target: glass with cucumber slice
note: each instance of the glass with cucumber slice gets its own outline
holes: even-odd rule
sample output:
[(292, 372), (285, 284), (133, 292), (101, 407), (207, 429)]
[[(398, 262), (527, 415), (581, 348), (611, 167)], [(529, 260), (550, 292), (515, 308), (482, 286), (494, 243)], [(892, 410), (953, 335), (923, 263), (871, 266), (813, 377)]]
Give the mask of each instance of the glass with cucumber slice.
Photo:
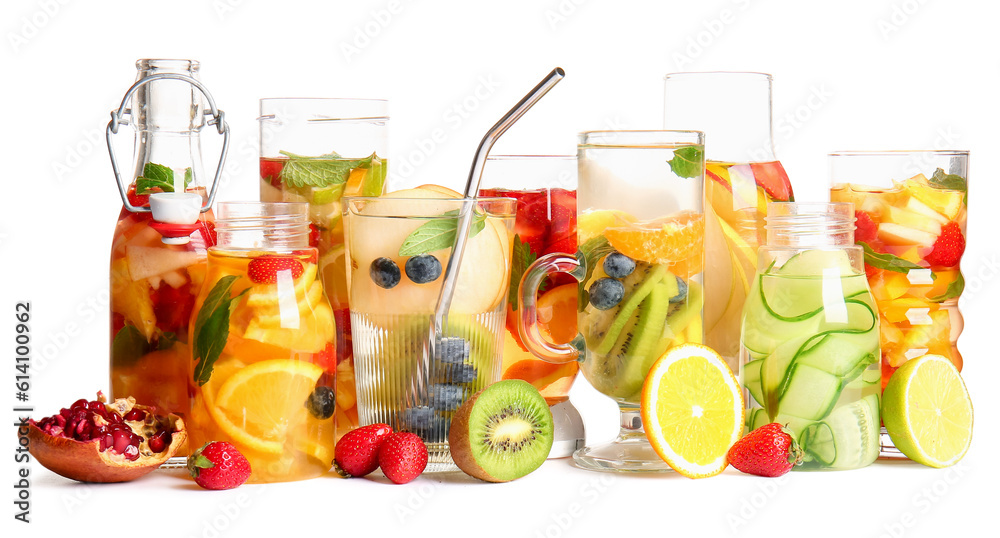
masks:
[(804, 455), (802, 469), (855, 469), (872, 463), (879, 454), (880, 343), (878, 313), (863, 269), (863, 250), (854, 244), (854, 213), (850, 203), (817, 204), (770, 203), (767, 220), (767, 245), (759, 249), (760, 264), (744, 307), (741, 344), (741, 382), (749, 394), (747, 420), (748, 431), (775, 421), (786, 426), (799, 443)]

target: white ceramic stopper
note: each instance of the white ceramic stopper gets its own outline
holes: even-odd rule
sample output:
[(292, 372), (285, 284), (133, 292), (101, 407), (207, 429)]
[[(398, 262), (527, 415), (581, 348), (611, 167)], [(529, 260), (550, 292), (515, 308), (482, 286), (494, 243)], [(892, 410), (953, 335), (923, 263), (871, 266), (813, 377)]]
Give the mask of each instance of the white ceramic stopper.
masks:
[(151, 194), (149, 200), (153, 219), (160, 222), (174, 224), (193, 224), (198, 220), (202, 202), (202, 196), (196, 193), (187, 193), (165, 192)]

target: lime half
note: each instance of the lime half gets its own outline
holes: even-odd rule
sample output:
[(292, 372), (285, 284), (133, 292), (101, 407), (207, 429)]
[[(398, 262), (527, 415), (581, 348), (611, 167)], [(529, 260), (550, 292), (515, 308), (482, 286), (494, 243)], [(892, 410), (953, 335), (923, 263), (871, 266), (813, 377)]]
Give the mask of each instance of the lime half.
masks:
[(906, 362), (891, 376), (883, 393), (882, 416), (886, 428), (895, 446), (905, 455), (912, 460), (931, 467), (941, 468), (955, 464), (966, 454), (971, 442), (973, 422), (973, 410), (968, 392), (959, 372), (949, 359), (939, 355), (929, 354)]

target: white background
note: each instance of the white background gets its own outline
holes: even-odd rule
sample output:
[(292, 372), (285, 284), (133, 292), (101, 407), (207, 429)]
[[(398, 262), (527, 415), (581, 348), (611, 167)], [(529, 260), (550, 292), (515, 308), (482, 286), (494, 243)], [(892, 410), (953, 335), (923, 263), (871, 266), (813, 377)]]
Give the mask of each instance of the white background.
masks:
[[(972, 150), (969, 243), (962, 265), (968, 284), (961, 302), (967, 323), (961, 342), (978, 425), (971, 452), (950, 471), (882, 462), (860, 471), (816, 474), (795, 473), (779, 480), (756, 479), (730, 469), (717, 478), (694, 481), (675, 475), (636, 477), (590, 473), (572, 468), (566, 460), (549, 462), (529, 477), (507, 485), (487, 485), (456, 476), (425, 476), (406, 486), (332, 478), (208, 493), (163, 472), (130, 485), (78, 485), (32, 465), (32, 525), (16, 524), (9, 500), (1, 516), (18, 535), (66, 535), (68, 528), (122, 529), (137, 535), (215, 536), (288, 532), (352, 536), (407, 526), (417, 535), (607, 536), (624, 533), (695, 535), (933, 536), (971, 534), (973, 528), (993, 524), (998, 474), (993, 454), (998, 441), (995, 328), (1000, 260), (995, 234), (1000, 221), (988, 201), (998, 195), (993, 162), (998, 146), (998, 7), (992, 2), (918, 0), (819, 2), (730, 0), (650, 2), (559, 0), (492, 2), (269, 2), (249, 0), (84, 3), (67, 0), (7, 0), (1, 9), (3, 183), (0, 199), (0, 280), (3, 341), (13, 348), (14, 301), (32, 301), (35, 356), (31, 402), (42, 416), (107, 386), (107, 261), (112, 230), (121, 205), (103, 143), (104, 126), (134, 77), (137, 58), (194, 58), (202, 62), (202, 78), (231, 122), (233, 143), (220, 201), (255, 197), (257, 98), (282, 96), (380, 97), (390, 99), (392, 188), (432, 183), (461, 186), (482, 133), (554, 66), (564, 67), (568, 77), (498, 143), (494, 153), (573, 153), (578, 130), (662, 127), (662, 75), (679, 70), (753, 70), (774, 74), (775, 143), (800, 200), (823, 199), (827, 190), (825, 153), (837, 149), (946, 148)], [(617, 431), (615, 406), (580, 381), (572, 396), (586, 419), (590, 441), (608, 440)], [(3, 443), (4, 485), (15, 482), (13, 431)], [(0, 399), (13, 405), (12, 355), (8, 350), (6, 390)], [(444, 143), (426, 143), (436, 128), (444, 132)], [(13, 487), (0, 497), (14, 499)]]

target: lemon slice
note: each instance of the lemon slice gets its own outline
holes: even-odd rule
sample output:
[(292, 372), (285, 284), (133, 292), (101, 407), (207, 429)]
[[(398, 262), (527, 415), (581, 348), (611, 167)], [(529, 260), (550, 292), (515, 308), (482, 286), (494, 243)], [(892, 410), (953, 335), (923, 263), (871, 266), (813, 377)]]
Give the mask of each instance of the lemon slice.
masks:
[(278, 359), (258, 362), (241, 369), (224, 382), (211, 402), (206, 400), (210, 413), (220, 428), (237, 443), (260, 452), (275, 454), (282, 453), (286, 437), (290, 430), (307, 419), (308, 411), (304, 404), (324, 370), (320, 366), (300, 360)]
[(973, 411), (971, 401), (964, 383), (957, 369), (950, 360), (940, 355), (929, 354), (905, 362), (890, 378), (883, 393), (882, 416), (884, 424), (896, 448), (912, 460), (928, 466), (939, 468), (953, 465), (963, 458), (971, 443), (973, 420)]
[(727, 451), (742, 435), (744, 418), (744, 404), (741, 390), (735, 377), (722, 358), (710, 348), (697, 344), (685, 344), (670, 349), (654, 363), (646, 377), (641, 397), (641, 416), (646, 435), (656, 453), (677, 472), (690, 478), (703, 478), (721, 473), (728, 466)]

